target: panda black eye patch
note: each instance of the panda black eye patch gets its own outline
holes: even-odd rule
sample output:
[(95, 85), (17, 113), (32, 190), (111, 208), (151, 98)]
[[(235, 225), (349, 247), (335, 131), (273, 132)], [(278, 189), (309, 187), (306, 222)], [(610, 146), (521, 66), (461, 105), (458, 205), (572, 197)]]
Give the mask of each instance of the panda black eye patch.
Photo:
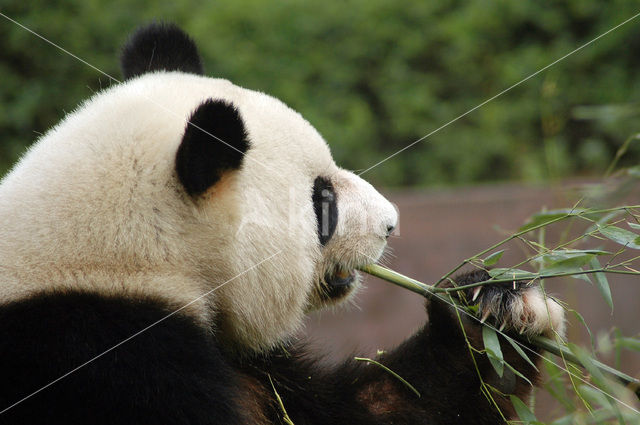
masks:
[(329, 180), (323, 177), (319, 176), (314, 180), (312, 199), (317, 220), (317, 229), (320, 243), (324, 246), (331, 238), (335, 231), (337, 224), (338, 217), (337, 198), (333, 186)]

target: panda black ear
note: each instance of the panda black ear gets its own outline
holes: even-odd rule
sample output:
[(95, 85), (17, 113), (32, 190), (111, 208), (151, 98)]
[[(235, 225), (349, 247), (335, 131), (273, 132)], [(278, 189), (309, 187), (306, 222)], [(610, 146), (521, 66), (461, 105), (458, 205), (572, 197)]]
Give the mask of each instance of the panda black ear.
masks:
[(201, 104), (194, 112), (189, 120), (180, 146), (176, 156), (176, 169), (178, 177), (188, 193), (193, 196), (201, 194), (218, 181), (225, 172), (237, 169), (241, 166), (245, 154), (249, 147), (248, 136), (242, 119), (237, 109), (231, 104), (224, 101), (209, 99)]
[(159, 70), (172, 71), (179, 71), (201, 75), (203, 74), (203, 66), (196, 45), (188, 35), (175, 25), (164, 23), (153, 23), (136, 30), (123, 47), (121, 55), (121, 69), (126, 80), (142, 74)]

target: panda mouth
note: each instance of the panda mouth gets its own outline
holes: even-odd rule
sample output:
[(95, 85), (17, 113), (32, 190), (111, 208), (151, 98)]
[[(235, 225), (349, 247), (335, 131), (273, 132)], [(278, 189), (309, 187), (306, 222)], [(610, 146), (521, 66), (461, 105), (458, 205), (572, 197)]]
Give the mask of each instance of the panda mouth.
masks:
[(329, 274), (325, 276), (325, 281), (327, 285), (331, 288), (337, 288), (346, 287), (350, 285), (354, 282), (356, 276), (354, 270), (349, 270), (338, 268), (333, 274)]

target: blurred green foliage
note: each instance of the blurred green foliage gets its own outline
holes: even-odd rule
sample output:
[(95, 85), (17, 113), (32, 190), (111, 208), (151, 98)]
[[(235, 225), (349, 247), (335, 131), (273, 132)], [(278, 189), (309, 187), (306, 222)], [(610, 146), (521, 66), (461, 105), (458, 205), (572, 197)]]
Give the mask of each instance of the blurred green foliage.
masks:
[[(0, 11), (118, 79), (118, 49), (133, 28), (153, 19), (177, 22), (199, 43), (208, 75), (227, 78), (240, 85), (275, 95), (302, 113), (327, 138), (339, 165), (362, 171), (640, 11), (634, 0), (578, 0), (539, 2), (516, 1), (429, 1), (355, 0), (335, 2), (265, 1), (252, 0), (215, 2), (164, 1), (152, 3), (136, 0), (60, 0), (54, 4), (44, 0), (1, 0)], [(602, 173), (620, 144), (638, 129), (640, 89), (640, 17), (365, 174), (368, 179), (385, 186), (451, 184), (504, 179), (539, 181), (572, 175)], [(111, 84), (108, 78), (0, 16), (0, 176), (37, 137), (94, 92)], [(639, 146), (632, 146), (626, 158), (627, 164), (640, 158)]]

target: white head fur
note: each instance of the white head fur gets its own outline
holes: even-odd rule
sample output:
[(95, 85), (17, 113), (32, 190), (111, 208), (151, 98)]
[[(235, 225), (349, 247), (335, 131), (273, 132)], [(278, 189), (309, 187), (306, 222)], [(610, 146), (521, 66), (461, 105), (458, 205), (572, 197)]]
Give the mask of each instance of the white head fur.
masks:
[[(43, 291), (82, 290), (117, 296), (155, 296), (177, 308), (192, 303), (184, 310), (207, 326), (218, 325), (219, 336), (232, 345), (261, 351), (281, 342), (295, 332), (307, 311), (340, 300), (357, 286), (357, 279), (349, 282), (338, 296), (328, 297), (326, 276), (344, 275), (356, 267), (378, 259), (385, 247), (388, 231), (398, 223), (395, 208), (358, 176), (336, 166), (324, 140), (304, 118), (273, 97), (236, 86), (227, 81), (191, 74), (161, 63), (165, 67), (138, 76), (95, 95), (39, 140), (0, 184), (0, 298), (5, 301), (21, 299)], [(188, 193), (176, 172), (176, 155), (193, 112), (210, 100), (227, 102), (239, 112), (249, 144), (238, 168), (225, 170), (217, 181), (201, 193)], [(319, 241), (317, 220), (312, 197), (315, 178), (321, 176), (332, 184), (338, 211), (335, 232), (323, 247)], [(175, 36), (176, 28), (157, 25), (143, 31), (165, 31), (159, 36)], [(211, 143), (223, 143), (211, 137)]]

